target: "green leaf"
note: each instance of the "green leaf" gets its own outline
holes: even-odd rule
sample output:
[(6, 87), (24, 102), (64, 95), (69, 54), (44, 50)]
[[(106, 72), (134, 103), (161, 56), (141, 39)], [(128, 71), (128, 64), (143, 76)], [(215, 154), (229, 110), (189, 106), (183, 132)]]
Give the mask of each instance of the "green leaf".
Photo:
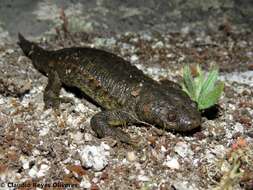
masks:
[(205, 80), (205, 76), (202, 70), (199, 65), (197, 65), (197, 69), (198, 75), (195, 79), (194, 81), (195, 83), (196, 88), (195, 91), (196, 97), (196, 99), (197, 101), (200, 95), (203, 84)]
[(193, 78), (191, 74), (191, 72), (189, 66), (185, 66), (183, 69), (183, 88), (186, 92), (191, 98), (191, 99), (196, 100), (195, 87), (194, 79)]
[(208, 91), (211, 91), (214, 87), (216, 80), (217, 82), (218, 74), (218, 70), (217, 68), (212, 70), (211, 71), (208, 75), (207, 79), (204, 82), (202, 86), (199, 94), (201, 95), (197, 98), (200, 98), (200, 96), (204, 96), (210, 92)]
[(218, 82), (209, 92), (205, 94), (201, 94), (200, 98), (199, 96), (198, 105), (199, 109), (202, 110), (210, 107), (217, 103), (223, 91), (224, 87), (224, 83), (222, 82)]
[(189, 66), (184, 66), (183, 71), (183, 81), (182, 88), (190, 97), (190, 98), (198, 103), (198, 109), (201, 110), (208, 108), (212, 106), (217, 103), (223, 91), (224, 87), (224, 83), (220, 82), (217, 83), (218, 75), (218, 68), (213, 68), (209, 73), (207, 78), (205, 74), (201, 69), (199, 65), (197, 65), (197, 70), (198, 76), (193, 78)]

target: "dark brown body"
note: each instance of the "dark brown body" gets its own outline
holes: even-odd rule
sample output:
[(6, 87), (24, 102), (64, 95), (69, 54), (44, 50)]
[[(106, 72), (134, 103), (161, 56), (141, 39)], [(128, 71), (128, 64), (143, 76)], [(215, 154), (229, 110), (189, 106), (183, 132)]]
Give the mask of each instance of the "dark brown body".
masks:
[(26, 40), (20, 35), (20, 46), (25, 54), (31, 59), (36, 69), (48, 76), (49, 81), (44, 94), (44, 99), (46, 107), (52, 107), (57, 108), (61, 100), (59, 94), (62, 84), (78, 88), (98, 104), (106, 110), (95, 115), (91, 120), (91, 126), (100, 138), (108, 135), (113, 136), (124, 142), (129, 142), (130, 140), (127, 134), (123, 133), (120, 129), (115, 127), (121, 125), (131, 123), (145, 122), (159, 126), (166, 129), (181, 131), (187, 131), (199, 126), (201, 118), (196, 105), (181, 89), (176, 83), (169, 81), (158, 82), (148, 77), (141, 71), (123, 59), (113, 54), (101, 50), (90, 48), (68, 48), (56, 51), (48, 51), (44, 50), (35, 44)]

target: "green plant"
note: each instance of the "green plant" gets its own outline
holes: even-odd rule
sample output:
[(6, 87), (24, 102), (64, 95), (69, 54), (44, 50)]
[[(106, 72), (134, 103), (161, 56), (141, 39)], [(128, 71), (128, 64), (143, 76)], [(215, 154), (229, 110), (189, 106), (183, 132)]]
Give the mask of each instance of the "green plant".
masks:
[(246, 185), (248, 182), (248, 188), (245, 189), (252, 189), (253, 186), (251, 185), (253, 180), (252, 171), (253, 158), (252, 149), (243, 137), (238, 137), (235, 143), (233, 143), (231, 148), (227, 154), (226, 156), (219, 165), (219, 170), (222, 171), (222, 177), (220, 178), (220, 182), (212, 189), (215, 190), (232, 190), (237, 188), (235, 187), (243, 184)]
[(219, 81), (217, 81), (218, 77), (218, 70), (217, 68), (213, 68), (209, 73), (204, 73), (200, 67), (201, 66), (197, 65), (196, 70), (196, 74), (198, 75), (194, 77), (189, 66), (184, 66), (183, 71), (183, 80), (182, 87), (185, 92), (189, 95), (191, 99), (197, 102), (199, 110), (203, 110), (212, 106), (216, 104), (221, 96), (222, 93), (224, 88), (224, 83)]

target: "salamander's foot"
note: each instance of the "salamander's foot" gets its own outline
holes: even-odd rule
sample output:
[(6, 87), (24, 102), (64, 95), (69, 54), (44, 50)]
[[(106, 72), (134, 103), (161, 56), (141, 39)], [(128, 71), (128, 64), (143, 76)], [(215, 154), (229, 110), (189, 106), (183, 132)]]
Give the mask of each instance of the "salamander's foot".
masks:
[(99, 131), (96, 127), (93, 127), (94, 132), (95, 131), (98, 136), (98, 137), (102, 138), (108, 136), (109, 136), (120, 142), (126, 143), (127, 144), (131, 144), (131, 139), (129, 135), (121, 130), (120, 128), (113, 126), (109, 126), (105, 128), (104, 127), (102, 134), (100, 129)]
[(44, 102), (45, 104), (44, 109), (47, 109), (52, 108), (54, 110), (58, 110), (61, 103), (69, 103), (73, 104), (74, 102), (71, 98), (63, 97), (65, 98), (55, 97), (44, 97)]
[(107, 130), (110, 135), (109, 134), (105, 136), (110, 136), (118, 142), (124, 143), (129, 145), (133, 147), (133, 148), (138, 150), (140, 147), (140, 140), (139, 138), (134, 139), (129, 136), (131, 135), (129, 135), (123, 131), (119, 128), (115, 127), (109, 127), (112, 128)]
[(120, 129), (116, 127), (110, 127), (111, 129), (110, 136), (111, 136), (117, 140), (117, 141), (122, 142), (127, 144), (131, 144), (132, 141), (130, 137), (127, 133), (124, 132)]
[(100, 112), (93, 116), (90, 122), (91, 126), (93, 130), (97, 135), (98, 137), (102, 138), (107, 136), (111, 136), (112, 137), (118, 141), (129, 144), (133, 144), (131, 139), (130, 136), (120, 129), (119, 126), (125, 126), (129, 123), (132, 123), (136, 120), (129, 113), (123, 110), (107, 110), (109, 111), (104, 111)]

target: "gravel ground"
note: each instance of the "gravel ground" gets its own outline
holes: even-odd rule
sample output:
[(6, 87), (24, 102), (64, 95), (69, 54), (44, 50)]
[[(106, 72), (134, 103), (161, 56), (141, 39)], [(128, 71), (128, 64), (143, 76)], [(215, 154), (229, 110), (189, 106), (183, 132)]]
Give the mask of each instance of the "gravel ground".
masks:
[(61, 90), (61, 96), (73, 98), (73, 103), (61, 104), (59, 116), (52, 109), (44, 110), (43, 92), (48, 79), (35, 70), (29, 60), (23, 56), (19, 47), (13, 43), (3, 43), (0, 48), (0, 180), (2, 185), (0, 189), (13, 189), (18, 186), (18, 189), (64, 189), (68, 187), (72, 189), (138, 189), (183, 190), (190, 189), (194, 190), (203, 189), (224, 189), (229, 186), (236, 190), (253, 188), (253, 88), (252, 70), (253, 66), (253, 48), (252, 33), (238, 33), (233, 31), (228, 34), (222, 31), (213, 34), (175, 33), (164, 34), (143, 32), (137, 33), (126, 33), (107, 37), (92, 33), (65, 33), (60, 29), (58, 35), (48, 35), (36, 40), (44, 47), (51, 49), (74, 46), (87, 46), (101, 48), (115, 53), (125, 58), (156, 80), (167, 78), (177, 82), (181, 81), (182, 68), (183, 64), (200, 65), (204, 68), (209, 68), (213, 65), (219, 65), (221, 72), (221, 78), (225, 83), (225, 91), (220, 100), (219, 105), (203, 114), (202, 128), (189, 134), (172, 133), (160, 130), (152, 126), (130, 126), (124, 130), (134, 138), (138, 138), (140, 142), (138, 148), (119, 143), (110, 138), (97, 139), (90, 128), (89, 119), (101, 109), (86, 101), (83, 97), (66, 89)]

